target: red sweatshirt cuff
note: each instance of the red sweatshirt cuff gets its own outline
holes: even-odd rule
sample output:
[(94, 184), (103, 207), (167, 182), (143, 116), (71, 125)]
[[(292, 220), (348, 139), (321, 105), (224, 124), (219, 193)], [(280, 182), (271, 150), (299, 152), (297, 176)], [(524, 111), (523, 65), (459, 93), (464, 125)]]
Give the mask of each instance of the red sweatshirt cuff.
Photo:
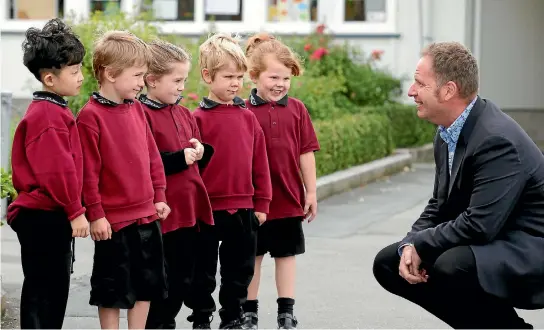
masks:
[(166, 203), (165, 189), (155, 189), (154, 203), (157, 203), (162, 202)]
[(76, 200), (76, 201), (72, 203), (65, 206), (64, 209), (65, 213), (68, 215), (68, 219), (71, 221), (73, 220), (82, 214), (84, 214), (86, 210), (82, 205), (80, 200)]
[(267, 199), (259, 198), (255, 198), (253, 202), (254, 202), (254, 211), (268, 214), (269, 212), (269, 207), (271, 200)]
[(87, 211), (86, 211), (88, 222), (92, 222), (105, 217), (105, 213), (101, 205), (101, 203), (94, 203), (96, 204), (87, 205), (86, 207)]

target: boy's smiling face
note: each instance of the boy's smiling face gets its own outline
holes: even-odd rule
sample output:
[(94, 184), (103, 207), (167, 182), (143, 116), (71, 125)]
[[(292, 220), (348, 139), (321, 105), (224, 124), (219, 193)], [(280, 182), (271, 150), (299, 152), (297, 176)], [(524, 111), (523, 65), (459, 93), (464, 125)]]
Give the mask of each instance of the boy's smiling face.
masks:
[(118, 75), (114, 77), (110, 74), (109, 70), (106, 70), (106, 78), (111, 84), (116, 95), (115, 95), (118, 99), (111, 101), (122, 103), (122, 100), (130, 100), (134, 99), (143, 88), (145, 86), (144, 81), (144, 76), (147, 71), (147, 65), (136, 65), (131, 67), (124, 69)]
[(239, 69), (232, 60), (229, 61), (215, 73), (213, 80), (207, 69), (202, 69), (202, 76), (205, 82), (209, 85), (210, 93), (209, 98), (214, 101), (225, 104), (232, 103), (233, 99), (236, 97), (238, 92), (243, 85), (244, 71)]

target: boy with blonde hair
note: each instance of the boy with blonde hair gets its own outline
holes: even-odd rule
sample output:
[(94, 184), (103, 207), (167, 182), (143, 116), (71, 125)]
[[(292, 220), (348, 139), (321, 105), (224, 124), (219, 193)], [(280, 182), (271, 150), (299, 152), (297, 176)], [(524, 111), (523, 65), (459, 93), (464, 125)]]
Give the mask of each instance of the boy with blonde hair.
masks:
[(150, 300), (166, 298), (167, 294), (160, 219), (165, 219), (170, 211), (165, 202), (166, 179), (160, 155), (145, 117), (143, 106), (134, 99), (144, 86), (144, 77), (150, 57), (149, 47), (144, 42), (129, 32), (110, 31), (97, 40), (93, 56), (93, 69), (95, 77), (99, 82), (99, 92), (95, 92), (79, 114), (77, 121), (84, 158), (83, 200), (87, 210), (87, 217), (91, 223), (91, 235), (95, 243), (95, 250), (91, 286), (90, 304), (98, 307), (101, 328), (119, 328), (119, 309), (128, 309), (128, 328), (141, 329), (145, 327)]
[(219, 252), (221, 280), (219, 299), (221, 306), (219, 313), (221, 318), (220, 329), (239, 328), (242, 311), (241, 307), (247, 296), (247, 290), (253, 276), (256, 250), (256, 233), (259, 225), (265, 221), (272, 195), (272, 190), (264, 134), (254, 114), (246, 109), (244, 101), (236, 95), (242, 86), (244, 75), (247, 69), (247, 62), (243, 51), (233, 37), (222, 34), (216, 34), (204, 42), (199, 48), (199, 64), (202, 78), (209, 87), (209, 95), (202, 100), (194, 115), (201, 134), (202, 142), (212, 146), (215, 152), (207, 167), (202, 170), (202, 178), (207, 189), (214, 216), (215, 226), (202, 231), (201, 246), (198, 250), (200, 254), (197, 260), (192, 296), (188, 305), (194, 312), (188, 319), (193, 322), (193, 328), (210, 328), (209, 317), (216, 310), (212, 295), (216, 285), (215, 280)]

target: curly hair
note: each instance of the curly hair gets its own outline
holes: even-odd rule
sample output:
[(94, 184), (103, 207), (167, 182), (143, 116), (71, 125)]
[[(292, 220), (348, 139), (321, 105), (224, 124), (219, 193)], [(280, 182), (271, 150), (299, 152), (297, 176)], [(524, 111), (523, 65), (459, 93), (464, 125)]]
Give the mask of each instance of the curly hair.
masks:
[(41, 82), (41, 76), (43, 72), (51, 71), (56, 74), (64, 67), (82, 63), (86, 50), (76, 34), (61, 20), (56, 18), (47, 22), (41, 30), (37, 28), (30, 28), (26, 31), (25, 38), (22, 44), (23, 52), (23, 63), (34, 76)]

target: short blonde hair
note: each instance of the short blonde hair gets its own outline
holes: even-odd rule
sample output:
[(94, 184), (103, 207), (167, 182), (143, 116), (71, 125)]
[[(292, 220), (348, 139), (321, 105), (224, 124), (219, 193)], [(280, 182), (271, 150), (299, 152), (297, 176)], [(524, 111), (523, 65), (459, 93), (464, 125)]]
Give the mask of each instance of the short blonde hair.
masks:
[(102, 79), (102, 74), (107, 67), (111, 70), (114, 77), (118, 75), (125, 69), (134, 66), (139, 66), (148, 65), (151, 59), (151, 55), (149, 47), (144, 41), (127, 31), (108, 31), (101, 36), (95, 43), (93, 57), (93, 72), (94, 76), (100, 83)]
[(149, 44), (151, 55), (151, 60), (148, 69), (148, 74), (160, 76), (168, 74), (173, 70), (171, 64), (180, 62), (185, 63), (191, 61), (191, 56), (182, 48), (160, 39), (156, 39)]
[(231, 60), (240, 71), (246, 72), (248, 66), (246, 57), (242, 49), (236, 39), (225, 34), (215, 34), (207, 39), (199, 48), (199, 64), (200, 70), (207, 69), (212, 80), (214, 79), (216, 73)]

